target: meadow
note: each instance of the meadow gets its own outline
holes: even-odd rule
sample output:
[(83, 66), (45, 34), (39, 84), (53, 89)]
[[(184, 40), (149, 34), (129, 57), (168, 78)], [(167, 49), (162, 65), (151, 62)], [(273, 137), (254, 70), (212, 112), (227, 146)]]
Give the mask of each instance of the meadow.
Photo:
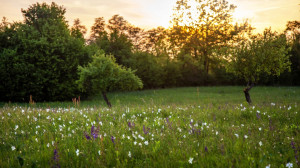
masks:
[(237, 86), (229, 86), (227, 87), (195, 87), (149, 90), (130, 92), (115, 92), (108, 94), (113, 107), (109, 109), (100, 95), (92, 97), (77, 104), (71, 102), (45, 102), (32, 104), (26, 103), (2, 103), (0, 110), (0, 167), (300, 167), (300, 87), (254, 87), (250, 93), (253, 101), (252, 105), (247, 105), (242, 91), (243, 87)]

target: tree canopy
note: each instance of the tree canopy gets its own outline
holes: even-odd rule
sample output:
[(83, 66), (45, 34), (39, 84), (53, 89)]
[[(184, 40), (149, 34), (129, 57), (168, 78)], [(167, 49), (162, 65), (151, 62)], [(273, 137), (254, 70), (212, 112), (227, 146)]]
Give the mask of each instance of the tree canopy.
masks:
[(106, 93), (109, 91), (127, 91), (141, 89), (143, 85), (142, 81), (137, 77), (131, 69), (127, 69), (117, 64), (115, 58), (112, 56), (107, 56), (103, 53), (99, 52), (92, 57), (92, 62), (85, 66), (84, 67), (80, 66), (78, 68), (80, 78), (77, 82), (80, 88), (84, 91), (86, 91), (94, 94), (98, 93), (102, 93), (104, 98), (110, 108), (111, 105), (107, 98)]
[(1, 31), (0, 62), (1, 83), (0, 87), (1, 97), (2, 100), (20, 101), (28, 100), (31, 94), (35, 101), (54, 100), (63, 100), (75, 96), (80, 93), (75, 84), (75, 82), (78, 77), (76, 73), (77, 66), (86, 64), (89, 60), (88, 50), (85, 46), (84, 41), (81, 37), (76, 37), (72, 36), (64, 16), (66, 9), (54, 3), (50, 5), (43, 3), (37, 3), (32, 5), (27, 9), (22, 11), (24, 18), (24, 23), (14, 23), (4, 26), (4, 31)]

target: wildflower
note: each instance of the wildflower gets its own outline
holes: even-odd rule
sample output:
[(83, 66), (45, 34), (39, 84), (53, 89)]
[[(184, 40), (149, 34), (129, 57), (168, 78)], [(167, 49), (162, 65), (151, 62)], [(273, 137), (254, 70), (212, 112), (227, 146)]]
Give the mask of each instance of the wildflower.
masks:
[(270, 168), (270, 164), (266, 166), (266, 168)]
[(205, 148), (205, 152), (208, 152), (208, 149), (206, 145)]
[(246, 139), (249, 137), (246, 135), (243, 137)]
[(11, 148), (13, 152), (16, 148), (14, 147), (16, 146), (13, 146)]
[(180, 133), (181, 131), (181, 129), (179, 127), (177, 128)]
[(293, 167), (293, 163), (287, 163), (286, 166), (288, 168), (292, 168)]
[(271, 103), (271, 106), (275, 106), (275, 103)]
[(149, 132), (150, 128), (147, 128), (146, 130), (145, 125), (143, 125), (143, 131), (146, 136)]
[(128, 157), (132, 158), (131, 157), (131, 152), (129, 150)]
[(218, 135), (218, 131), (216, 131), (216, 135)]
[(101, 155), (101, 151), (99, 149), (98, 154)]
[(38, 142), (38, 140), (39, 139), (35, 138), (35, 141)]
[(256, 116), (259, 120), (261, 118), (260, 113), (256, 113)]
[(49, 149), (50, 144), (48, 142), (47, 146)]
[(142, 143), (140, 143), (139, 144), (142, 148)]
[(234, 135), (238, 138), (240, 136), (237, 134)]
[(134, 141), (134, 145), (138, 144), (136, 143), (138, 142)]
[(262, 142), (260, 140), (259, 145), (262, 146)]
[(147, 145), (148, 145), (148, 141), (145, 141), (144, 144)]
[(17, 124), (15, 127), (15, 130), (17, 130), (19, 126)]
[(76, 155), (79, 156), (79, 149), (76, 150)]
[(193, 158), (191, 156), (188, 161), (191, 165), (193, 161)]
[(90, 140), (91, 138), (85, 131), (85, 136), (87, 140)]
[(59, 163), (58, 165), (59, 158), (57, 149), (55, 148), (54, 152), (54, 156), (53, 159), (55, 163), (54, 167), (60, 167)]
[(135, 126), (134, 122), (128, 122), (128, 124), (129, 128), (133, 128)]
[(257, 129), (259, 129), (259, 131), (261, 131), (261, 127)]
[(91, 134), (95, 140), (98, 136), (98, 130), (96, 129), (95, 128), (94, 124), (91, 128)]
[(113, 143), (114, 144), (115, 144), (114, 139), (115, 141), (115, 137), (113, 136), (111, 136), (111, 140)]

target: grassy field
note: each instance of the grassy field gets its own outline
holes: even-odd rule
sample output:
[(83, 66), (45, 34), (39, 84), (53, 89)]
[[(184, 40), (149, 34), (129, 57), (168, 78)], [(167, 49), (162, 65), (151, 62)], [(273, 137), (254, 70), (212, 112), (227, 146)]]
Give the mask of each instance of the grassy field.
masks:
[(0, 111), (0, 167), (137, 167), (272, 167), (300, 167), (300, 87), (254, 87), (250, 92), (253, 103), (250, 107), (246, 102), (242, 91), (243, 87), (191, 87), (189, 88), (180, 88), (140, 91), (123, 93), (115, 92), (108, 95), (114, 108), (108, 109), (101, 96), (92, 97), (75, 106), (72, 102), (52, 102), (38, 103), (33, 105), (27, 104), (4, 104)]

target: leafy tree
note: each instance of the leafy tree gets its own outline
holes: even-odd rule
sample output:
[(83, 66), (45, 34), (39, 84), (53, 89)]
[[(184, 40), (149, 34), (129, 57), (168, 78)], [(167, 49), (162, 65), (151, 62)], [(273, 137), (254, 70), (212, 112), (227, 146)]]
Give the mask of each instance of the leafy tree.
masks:
[(28, 101), (30, 94), (35, 101), (63, 100), (70, 99), (75, 96), (80, 92), (74, 82), (78, 79), (77, 73), (73, 73), (77, 70), (78, 65), (85, 65), (89, 60), (89, 52), (85, 46), (83, 39), (72, 36), (64, 16), (66, 9), (54, 3), (50, 5), (43, 3), (37, 3), (32, 5), (27, 9), (22, 9), (24, 19), (24, 23), (14, 23), (7, 26), (0, 32), (1, 41), (0, 46), (0, 71), (1, 75), (0, 79), (1, 83), (0, 87), (1, 95), (1, 100), (20, 101)]
[(90, 39), (92, 44), (94, 44), (100, 48), (100, 49), (104, 50), (106, 54), (110, 54), (115, 56), (117, 64), (126, 65), (126, 61), (128, 60), (132, 53), (132, 47), (133, 45), (129, 37), (129, 24), (123, 17), (118, 15), (114, 15), (109, 21), (109, 22), (106, 26), (108, 30), (108, 33), (105, 29), (105, 23), (103, 18), (97, 18), (92, 28), (92, 32), (91, 37)]
[(104, 99), (109, 107), (111, 107), (111, 104), (108, 99), (106, 93), (110, 91), (128, 91), (132, 90), (141, 89), (143, 85), (142, 81), (137, 77), (131, 69), (127, 69), (117, 64), (115, 58), (112, 56), (105, 56), (104, 52), (99, 52), (92, 57), (93, 61), (86, 66), (78, 66), (78, 73), (80, 77), (77, 82), (80, 88), (84, 91), (92, 93), (102, 93)]
[(290, 73), (292, 80), (291, 78), (293, 84), (300, 85), (300, 21), (290, 21), (287, 23), (287, 27), (285, 31), (286, 34), (288, 39), (291, 46), (290, 55), (291, 55), (290, 59), (291, 65), (291, 75)]
[[(183, 66), (189, 64), (196, 65), (199, 67), (189, 66), (183, 69), (187, 72), (190, 81), (194, 81), (193, 84), (208, 84), (212, 80), (211, 76), (215, 73), (214, 68), (219, 66), (221, 55), (217, 54), (217, 51), (233, 42), (240, 33), (244, 33), (252, 30), (251, 26), (246, 22), (240, 25), (233, 23), (232, 15), (236, 7), (225, 0), (177, 0), (172, 19), (173, 26), (169, 32), (171, 47), (177, 49), (177, 53), (173, 54), (180, 60), (185, 60), (189, 57), (189, 62), (184, 61)], [(194, 73), (194, 77), (190, 76)], [(202, 83), (198, 81), (202, 79)]]
[(227, 70), (243, 78), (248, 82), (247, 86), (244, 90), (246, 101), (251, 105), (251, 100), (249, 92), (256, 82), (257, 83), (259, 81), (259, 77), (263, 74), (279, 76), (283, 71), (290, 68), (290, 63), (289, 59), (287, 43), (285, 35), (276, 33), (271, 31), (271, 29), (266, 29), (263, 34), (259, 34), (250, 38), (249, 40), (241, 42), (238, 46), (234, 47), (232, 52), (229, 58)]
[(95, 40), (100, 38), (104, 36), (102, 35), (107, 35), (107, 32), (105, 30), (105, 21), (103, 17), (99, 17), (95, 19), (95, 23), (94, 24), (91, 28), (91, 33), (90, 40), (91, 42), (95, 41)]
[(79, 39), (84, 39), (84, 35), (86, 34), (87, 30), (87, 28), (85, 26), (81, 25), (81, 23), (79, 19), (78, 18), (74, 20), (74, 23), (71, 29), (71, 35), (74, 37), (81, 38)]

